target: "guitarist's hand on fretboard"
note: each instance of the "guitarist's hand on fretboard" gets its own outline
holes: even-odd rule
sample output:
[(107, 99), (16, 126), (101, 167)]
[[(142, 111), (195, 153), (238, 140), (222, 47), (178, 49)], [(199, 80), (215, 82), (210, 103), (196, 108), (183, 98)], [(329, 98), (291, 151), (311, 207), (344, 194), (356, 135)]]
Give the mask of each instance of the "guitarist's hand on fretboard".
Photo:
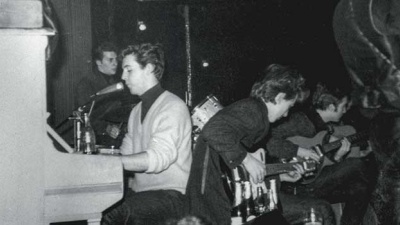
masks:
[[(337, 162), (341, 161), (343, 157), (349, 153), (350, 152), (351, 144), (347, 139), (348, 138), (343, 138), (341, 141), (341, 146), (335, 154), (334, 156), (334, 160)], [(335, 141), (339, 139), (332, 136), (331, 139), (331, 141)]]
[[(349, 147), (349, 143), (351, 143), (350, 146), (355, 144), (369, 136), (367, 131), (363, 132), (355, 133), (355, 129), (350, 126), (341, 126), (339, 127), (335, 127), (335, 133), (329, 137), (341, 135), (342, 139), (337, 138), (337, 140), (335, 141), (331, 139), (329, 143), (323, 143), (324, 137), (328, 134), (325, 130), (318, 133), (313, 137), (311, 138), (299, 136), (295, 136), (287, 138), (291, 142), (299, 147), (298, 154), (307, 154), (307, 151), (303, 151), (304, 149), (313, 151), (314, 148), (317, 151), (321, 152), (321, 159), (314, 174), (306, 177), (302, 183), (307, 184), (313, 182), (318, 176), (320, 172), (325, 166), (334, 164), (330, 159), (335, 160), (333, 156), (335, 156), (338, 150), (341, 149), (341, 153), (339, 153), (340, 158), (347, 156), (347, 152), (351, 152), (354, 148)], [(342, 159), (336, 158), (340, 161)]]

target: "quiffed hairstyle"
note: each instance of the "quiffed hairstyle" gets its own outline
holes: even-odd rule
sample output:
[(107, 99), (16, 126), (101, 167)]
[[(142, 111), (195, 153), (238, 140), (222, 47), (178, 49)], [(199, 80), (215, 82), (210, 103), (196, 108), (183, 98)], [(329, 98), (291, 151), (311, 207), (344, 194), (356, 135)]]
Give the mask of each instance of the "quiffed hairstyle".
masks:
[(272, 64), (266, 68), (260, 76), (260, 80), (255, 83), (252, 88), (250, 96), (254, 98), (262, 99), (266, 102), (270, 102), (275, 103), (275, 97), (280, 93), (286, 94), (285, 97), (286, 100), (291, 100), (297, 98), (297, 102), (303, 102), (308, 96), (308, 91), (305, 85), (305, 80), (301, 74), (297, 71), (288, 67), (277, 64)]
[(324, 110), (327, 109), (330, 104), (332, 104), (336, 107), (340, 104), (345, 97), (349, 98), (350, 101), (351, 94), (351, 90), (347, 88), (339, 88), (337, 85), (336, 87), (328, 86), (327, 85), (320, 82), (320, 83), (317, 84), (312, 96), (312, 106), (316, 109)]
[(126, 55), (131, 55), (135, 56), (136, 60), (141, 67), (142, 68), (144, 68), (147, 64), (151, 64), (154, 65), (154, 71), (153, 71), (157, 79), (160, 80), (162, 77), (164, 70), (165, 65), (164, 58), (164, 52), (161, 44), (156, 44), (144, 43), (142, 44), (134, 45), (130, 45), (121, 52), (120, 59), (121, 61)]
[(116, 54), (118, 53), (118, 49), (113, 43), (109, 42), (105, 42), (103, 43), (97, 47), (93, 49), (93, 59), (94, 61), (98, 60), (102, 61), (103, 57), (104, 57), (103, 54), (105, 52), (115, 52)]

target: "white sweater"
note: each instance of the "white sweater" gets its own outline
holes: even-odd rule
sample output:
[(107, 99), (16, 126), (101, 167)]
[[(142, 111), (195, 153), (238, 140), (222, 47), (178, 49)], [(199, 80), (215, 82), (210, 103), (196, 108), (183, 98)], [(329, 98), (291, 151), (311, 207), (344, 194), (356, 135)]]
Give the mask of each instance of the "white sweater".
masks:
[(177, 190), (184, 194), (188, 179), (192, 160), (191, 141), (192, 125), (189, 111), (185, 103), (177, 96), (165, 90), (155, 101), (141, 124), (141, 102), (132, 109), (128, 123), (128, 131), (120, 148), (123, 155), (127, 155), (147, 151), (149, 159), (149, 165), (148, 170), (143, 173), (135, 173), (134, 179), (130, 183), (131, 188), (136, 192), (152, 190), (169, 189)]

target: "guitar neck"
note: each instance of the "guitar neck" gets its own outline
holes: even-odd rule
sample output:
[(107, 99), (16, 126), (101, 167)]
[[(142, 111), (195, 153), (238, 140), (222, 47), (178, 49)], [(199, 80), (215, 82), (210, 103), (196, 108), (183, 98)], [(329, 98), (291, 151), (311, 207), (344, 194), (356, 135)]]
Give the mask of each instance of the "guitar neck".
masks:
[[(323, 145), (322, 148), (323, 152), (326, 153), (327, 153), (340, 147), (341, 145), (341, 138), (340, 140), (334, 141)], [(348, 141), (352, 144), (359, 141), (364, 138), (367, 134), (366, 132), (360, 132), (362, 133), (357, 133), (346, 137)]]
[(267, 176), (273, 175), (290, 172), (290, 171), (294, 171), (296, 169), (292, 166), (295, 164), (298, 164), (298, 162), (294, 163), (283, 163), (271, 164), (267, 164), (266, 167)]

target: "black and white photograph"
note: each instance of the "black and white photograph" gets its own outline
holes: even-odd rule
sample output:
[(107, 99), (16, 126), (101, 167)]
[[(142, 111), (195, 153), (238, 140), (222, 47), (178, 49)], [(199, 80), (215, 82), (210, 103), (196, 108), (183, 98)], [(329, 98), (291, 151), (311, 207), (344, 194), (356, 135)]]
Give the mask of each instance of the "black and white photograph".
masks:
[(0, 143), (2, 147), (0, 161), (0, 225), (305, 225), (400, 225), (400, 1), (396, 0), (0, 0), (0, 64), (2, 81), (0, 85)]

